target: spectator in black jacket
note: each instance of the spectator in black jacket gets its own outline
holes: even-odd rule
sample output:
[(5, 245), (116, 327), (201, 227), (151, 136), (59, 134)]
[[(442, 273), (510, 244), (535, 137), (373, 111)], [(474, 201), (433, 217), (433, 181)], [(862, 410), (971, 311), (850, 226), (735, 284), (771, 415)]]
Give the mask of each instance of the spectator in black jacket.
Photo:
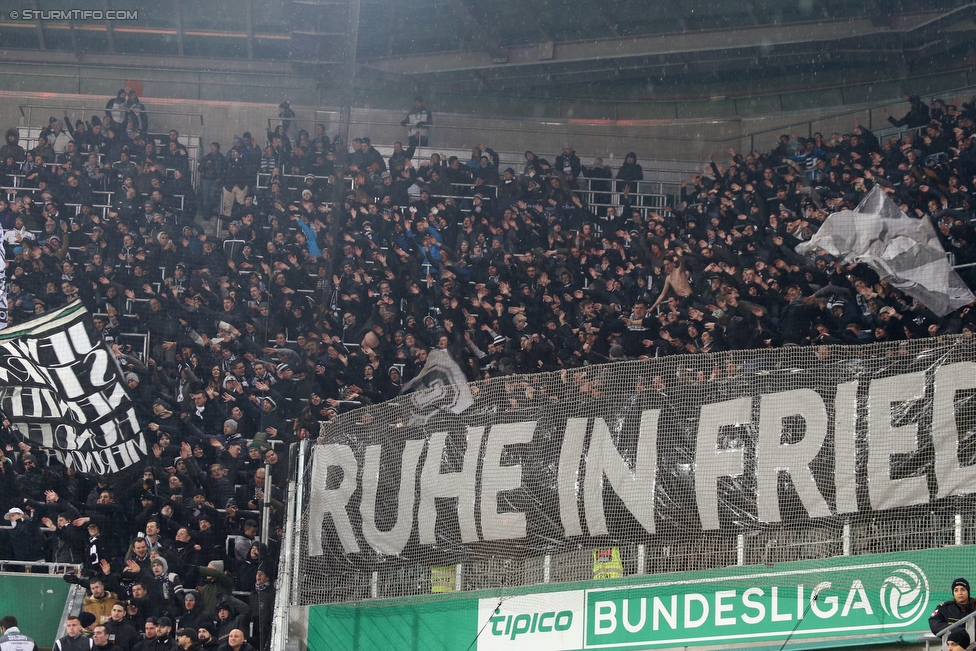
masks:
[(216, 626), (214, 634), (218, 641), (222, 643), (226, 642), (234, 629), (244, 629), (248, 627), (250, 612), (250, 607), (239, 613), (230, 602), (225, 601), (218, 604), (216, 615), (217, 617)]
[(953, 581), (951, 586), (952, 600), (944, 602), (938, 606), (928, 619), (931, 633), (936, 634), (976, 610), (976, 600), (970, 597), (970, 583), (964, 578), (958, 578)]
[(909, 128), (914, 128), (924, 126), (930, 123), (929, 107), (921, 101), (920, 97), (916, 95), (903, 95), (903, 99), (906, 99), (910, 104), (910, 109), (908, 113), (900, 119), (896, 119), (891, 116), (888, 109), (884, 109), (884, 115), (893, 126), (900, 127), (905, 126)]
[(257, 650), (266, 651), (270, 649), (275, 592), (272, 582), (276, 574), (275, 568), (269, 563), (257, 569), (255, 584), (250, 596), (251, 620), (254, 628), (251, 640)]
[(45, 551), (45, 540), (36, 521), (19, 508), (13, 507), (4, 516), (5, 520), (11, 523), (13, 528), (0, 530), (9, 546), (14, 560), (23, 561), (36, 561), (44, 559)]
[(110, 618), (104, 625), (108, 634), (110, 642), (116, 646), (121, 651), (130, 651), (134, 645), (138, 640), (138, 633), (126, 620), (126, 609), (124, 604), (120, 602), (113, 605)]
[(194, 590), (186, 590), (183, 596), (183, 609), (181, 614), (178, 619), (178, 628), (191, 628), (195, 630), (199, 628), (204, 622), (213, 625), (214, 619), (211, 614), (206, 612), (198, 601), (199, 594)]

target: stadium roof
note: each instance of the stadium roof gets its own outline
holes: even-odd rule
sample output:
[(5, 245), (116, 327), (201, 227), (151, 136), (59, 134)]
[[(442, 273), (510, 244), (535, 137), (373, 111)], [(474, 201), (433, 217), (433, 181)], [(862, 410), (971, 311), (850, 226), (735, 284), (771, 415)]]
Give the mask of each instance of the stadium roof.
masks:
[[(753, 0), (744, 2), (727, 0), (476, 0), (209, 0), (200, 4), (182, 0), (98, 0), (96, 9), (138, 11), (138, 20), (48, 20), (0, 15), (0, 60), (135, 65), (150, 61), (159, 66), (184, 69), (287, 70), (314, 77), (324, 86), (342, 86), (355, 76), (355, 86), (452, 93), (467, 92), (575, 97), (598, 88), (610, 97), (639, 82), (669, 97), (709, 96), (749, 79), (769, 89), (826, 87), (872, 79), (882, 71), (890, 78), (909, 77), (921, 70), (957, 70), (972, 67), (976, 4), (954, 0)], [(71, 0), (33, 0), (21, 4), (40, 11), (72, 10)]]

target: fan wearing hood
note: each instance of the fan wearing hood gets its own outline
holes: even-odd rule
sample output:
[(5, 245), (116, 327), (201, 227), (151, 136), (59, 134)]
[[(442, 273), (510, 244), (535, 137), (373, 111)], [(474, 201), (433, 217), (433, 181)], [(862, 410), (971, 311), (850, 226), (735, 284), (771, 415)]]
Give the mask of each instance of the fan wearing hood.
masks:
[(189, 628), (195, 630), (205, 623), (214, 624), (214, 618), (205, 609), (200, 601), (200, 595), (194, 590), (185, 590), (183, 593), (183, 606), (178, 621), (178, 629)]
[(5, 144), (0, 149), (0, 161), (4, 161), (9, 157), (13, 157), (15, 162), (21, 163), (26, 160), (26, 151), (19, 143), (19, 131), (15, 128), (11, 128), (6, 131), (5, 138)]
[[(248, 624), (250, 615), (250, 607), (236, 599), (234, 604), (229, 601), (222, 601), (217, 607), (217, 621), (214, 635), (219, 642), (226, 643), (231, 632), (236, 629), (245, 630)], [(235, 604), (240, 604), (246, 607), (243, 611), (238, 611)]]
[(637, 162), (636, 152), (629, 152), (625, 157), (625, 161), (618, 170), (616, 177), (619, 181), (617, 185), (617, 191), (621, 193), (628, 184), (633, 192), (637, 190), (637, 181), (643, 180), (644, 176), (642, 167)]
[(268, 546), (256, 540), (252, 542), (246, 559), (238, 564), (235, 573), (235, 590), (242, 591), (250, 591), (255, 584), (255, 579), (257, 571), (260, 565), (268, 559)]
[(163, 615), (174, 617), (178, 615), (180, 611), (177, 595), (183, 591), (182, 581), (178, 574), (169, 571), (169, 564), (163, 556), (155, 556), (151, 562), (151, 580), (143, 581), (150, 593), (149, 598), (155, 600), (161, 604), (160, 609)]

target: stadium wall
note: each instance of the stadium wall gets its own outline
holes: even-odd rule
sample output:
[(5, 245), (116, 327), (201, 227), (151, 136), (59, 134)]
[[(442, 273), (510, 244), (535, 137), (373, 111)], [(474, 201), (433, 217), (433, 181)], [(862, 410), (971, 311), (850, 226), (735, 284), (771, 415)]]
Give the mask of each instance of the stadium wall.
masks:
[[(515, 99), (479, 103), (480, 114), (455, 113), (431, 100), (436, 122), (431, 132), (431, 149), (464, 151), (482, 142), (499, 151), (533, 150), (545, 156), (555, 156), (563, 146), (573, 146), (581, 155), (602, 156), (609, 165), (618, 166), (628, 151), (635, 151), (644, 167), (667, 167), (669, 162), (696, 163), (710, 159), (725, 160), (729, 146), (739, 151), (771, 149), (780, 133), (794, 131), (801, 135), (851, 131), (856, 120), (871, 129), (887, 128), (882, 112), (887, 107), (897, 116), (907, 110), (905, 103), (870, 104), (872, 95), (865, 94), (861, 103), (841, 107), (833, 114), (801, 105), (786, 108), (778, 101), (759, 98), (697, 103), (702, 111), (658, 111), (653, 104), (645, 104), (601, 118), (602, 112), (567, 110), (549, 116), (546, 110), (530, 110), (534, 100), (522, 102), (529, 110), (527, 116), (512, 115)], [(297, 115), (293, 133), (321, 122), (332, 136), (340, 131), (340, 117), (335, 98), (294, 76), (258, 87), (264, 78), (241, 74), (193, 73), (192, 85), (208, 89), (191, 98), (176, 96), (173, 90), (187, 83), (174, 72), (171, 80), (142, 80), (142, 99), (150, 113), (152, 132), (164, 132), (172, 128), (228, 145), (232, 135), (264, 129), (274, 122), (280, 100), (289, 99)], [(14, 78), (0, 76), (0, 115), (8, 126), (41, 127), (50, 115), (59, 119), (63, 109), (69, 109), (72, 120), (103, 112), (106, 101), (135, 74), (121, 69), (96, 84), (52, 84), (57, 92), (38, 92), (46, 83), (27, 85)], [(375, 143), (391, 143), (406, 136), (400, 124), (405, 110), (387, 108), (391, 102), (368, 102), (352, 110), (349, 137), (369, 136)], [(961, 97), (968, 98), (972, 91), (957, 91)], [(705, 107), (719, 108), (713, 116)]]
[[(634, 151), (645, 170), (678, 168), (686, 172), (700, 169), (700, 163), (713, 155), (719, 161), (727, 159), (729, 146), (741, 151), (772, 149), (780, 132), (796, 131), (800, 135), (851, 131), (855, 119), (866, 125), (881, 125), (882, 106), (847, 110), (840, 115), (802, 112), (775, 112), (753, 118), (628, 120), (515, 118), (462, 115), (435, 110), (430, 146), (418, 155), (426, 156), (435, 151), (467, 157), (473, 146), (483, 143), (498, 151), (521, 152), (529, 148), (544, 157), (553, 158), (565, 146), (572, 146), (587, 162), (600, 155), (613, 169), (619, 166), (628, 152)], [(142, 97), (150, 116), (150, 131), (163, 134), (173, 128), (185, 135), (199, 136), (204, 144), (216, 139), (229, 149), (231, 138), (249, 130), (263, 140), (263, 130), (278, 123), (278, 96), (269, 101), (240, 101), (175, 99), (148, 95)], [(5, 125), (40, 128), (52, 117), (61, 119), (66, 108), (72, 120), (104, 114), (105, 103), (118, 88), (103, 95), (57, 94), (0, 90), (0, 115), (5, 116)], [(405, 140), (402, 111), (378, 109), (353, 109), (348, 137), (369, 136), (376, 145)], [(344, 131), (338, 107), (291, 104), (297, 115), (292, 134), (303, 128), (313, 132), (316, 123), (324, 123), (330, 136)], [(895, 114), (905, 109), (896, 104), (891, 107)], [(121, 86), (125, 80), (115, 80), (111, 86)]]
[[(458, 92), (427, 96), (428, 105), (442, 112), (478, 116), (491, 115), (528, 119), (641, 120), (647, 119), (682, 120), (736, 116), (752, 117), (796, 111), (826, 113), (863, 104), (897, 103), (902, 94), (913, 93), (923, 95), (976, 86), (976, 70), (918, 70), (909, 78), (891, 78), (891, 70), (880, 65), (871, 83), (851, 83), (846, 73), (817, 72), (816, 90), (810, 90), (799, 75), (791, 89), (769, 88), (769, 83), (754, 79), (694, 87), (693, 92), (705, 95), (700, 98), (673, 98), (667, 89), (654, 89), (639, 81), (621, 83), (610, 80), (576, 90), (557, 87), (552, 94), (567, 93), (561, 97), (547, 96), (547, 89), (528, 88), (512, 98), (490, 90), (483, 93)], [(277, 105), (282, 99), (308, 106), (336, 104), (335, 91), (319, 87), (314, 79), (294, 72), (289, 62), (218, 60), (204, 70), (197, 59), (188, 59), (184, 70), (179, 59), (170, 58), (156, 68), (142, 64), (129, 67), (97, 61), (90, 55), (84, 63), (75, 63), (70, 55), (51, 54), (45, 63), (32, 58), (33, 53), (12, 50), (5, 52), (7, 63), (0, 72), (0, 89), (27, 92), (113, 96), (120, 82), (129, 79), (141, 82), (144, 96), (199, 101), (265, 102)], [(397, 111), (410, 105), (414, 92), (374, 85), (352, 90), (351, 105), (361, 108)], [(669, 89), (677, 94), (688, 89)]]

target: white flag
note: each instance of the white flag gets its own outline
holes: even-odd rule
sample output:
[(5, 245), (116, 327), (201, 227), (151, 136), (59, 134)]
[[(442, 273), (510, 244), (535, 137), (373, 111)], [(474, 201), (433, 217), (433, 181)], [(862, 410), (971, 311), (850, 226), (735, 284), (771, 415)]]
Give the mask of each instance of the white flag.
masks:
[(916, 299), (937, 315), (943, 316), (976, 300), (973, 294), (960, 277), (951, 267), (933, 226), (928, 218), (918, 219), (905, 215), (880, 186), (875, 186), (854, 210), (844, 210), (830, 215), (812, 239), (796, 247), (797, 252), (808, 256), (820, 248), (840, 259), (843, 264), (863, 263), (872, 268), (882, 279)]

